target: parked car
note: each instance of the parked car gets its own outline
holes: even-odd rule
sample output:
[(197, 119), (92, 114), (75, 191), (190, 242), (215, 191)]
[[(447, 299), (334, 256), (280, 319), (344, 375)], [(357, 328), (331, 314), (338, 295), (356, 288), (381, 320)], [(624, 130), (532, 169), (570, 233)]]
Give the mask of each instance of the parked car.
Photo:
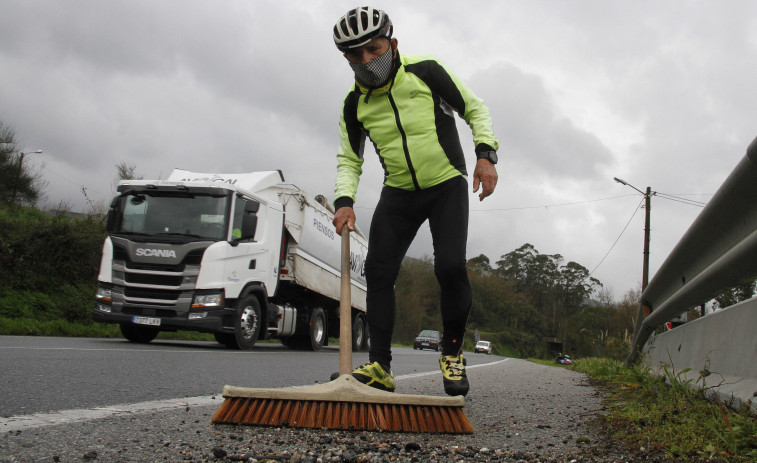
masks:
[(439, 331), (431, 330), (423, 330), (415, 337), (413, 348), (416, 349), (432, 349), (437, 351), (441, 350), (441, 343), (442, 335)]
[(492, 350), (492, 347), (491, 342), (482, 340), (477, 342), (474, 348), (474, 353), (486, 353), (487, 355), (491, 354)]

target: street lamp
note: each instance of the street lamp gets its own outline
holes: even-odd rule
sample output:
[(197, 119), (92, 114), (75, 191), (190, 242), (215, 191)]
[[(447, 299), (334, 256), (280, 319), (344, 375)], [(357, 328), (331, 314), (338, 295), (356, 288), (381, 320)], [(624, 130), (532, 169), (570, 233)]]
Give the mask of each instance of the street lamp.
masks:
[[(614, 176), (614, 180), (619, 183), (630, 187), (645, 196), (645, 210), (646, 208), (645, 218), (644, 255), (643, 264), (642, 287), (642, 293), (648, 284), (649, 266), (649, 254), (650, 232), (650, 221), (651, 199), (652, 194), (650, 186), (646, 188), (646, 192), (643, 192), (634, 186), (623, 180)], [(647, 316), (648, 312), (643, 315)]]
[(36, 151), (22, 152), (19, 153), (19, 159), (18, 163), (17, 176), (14, 183), (12, 199), (12, 203), (15, 204), (16, 202), (16, 198), (19, 184), (22, 172), (22, 166), (25, 154), (38, 154), (43, 152), (43, 150), (34, 150)]

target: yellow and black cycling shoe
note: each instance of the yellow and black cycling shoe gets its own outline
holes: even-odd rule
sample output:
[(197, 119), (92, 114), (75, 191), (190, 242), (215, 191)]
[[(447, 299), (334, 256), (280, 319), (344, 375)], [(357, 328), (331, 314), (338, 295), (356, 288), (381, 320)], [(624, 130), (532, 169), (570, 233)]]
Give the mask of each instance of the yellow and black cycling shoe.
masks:
[(393, 373), (391, 371), (387, 374), (378, 362), (374, 362), (372, 363), (367, 363), (357, 368), (352, 372), (352, 376), (360, 382), (374, 388), (390, 392), (394, 392), (396, 388), (396, 384)]
[(457, 356), (447, 355), (441, 355), (439, 362), (443, 377), (444, 390), (447, 395), (453, 396), (466, 395), (469, 390), (469, 384), (465, 369), (465, 360), (462, 353)]

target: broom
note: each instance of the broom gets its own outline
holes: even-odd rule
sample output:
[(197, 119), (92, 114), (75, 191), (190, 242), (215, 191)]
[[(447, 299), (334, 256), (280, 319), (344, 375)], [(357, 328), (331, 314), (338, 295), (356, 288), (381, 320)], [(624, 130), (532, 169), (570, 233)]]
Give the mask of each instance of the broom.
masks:
[(272, 388), (245, 388), (226, 385), (223, 390), (224, 401), (211, 419), (213, 423), (224, 424), (297, 427), (326, 429), (405, 432), (473, 433), (473, 428), (463, 412), (465, 401), (462, 396), (444, 397), (398, 394), (379, 390), (363, 384), (352, 377), (351, 289), (350, 276), (350, 249), (349, 230), (346, 226), (342, 228), (341, 281), (340, 312), (339, 377), (325, 384), (280, 389)]

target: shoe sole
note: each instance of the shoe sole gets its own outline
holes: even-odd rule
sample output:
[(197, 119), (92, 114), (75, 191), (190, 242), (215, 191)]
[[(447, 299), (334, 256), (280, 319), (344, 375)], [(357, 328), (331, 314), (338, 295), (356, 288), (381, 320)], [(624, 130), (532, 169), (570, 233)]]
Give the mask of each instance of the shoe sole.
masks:
[(443, 381), (444, 385), (444, 389), (446, 394), (452, 396), (466, 396), (469, 391), (469, 385), (466, 380), (466, 383), (462, 383), (462, 380), (458, 381), (448, 380), (445, 377)]

